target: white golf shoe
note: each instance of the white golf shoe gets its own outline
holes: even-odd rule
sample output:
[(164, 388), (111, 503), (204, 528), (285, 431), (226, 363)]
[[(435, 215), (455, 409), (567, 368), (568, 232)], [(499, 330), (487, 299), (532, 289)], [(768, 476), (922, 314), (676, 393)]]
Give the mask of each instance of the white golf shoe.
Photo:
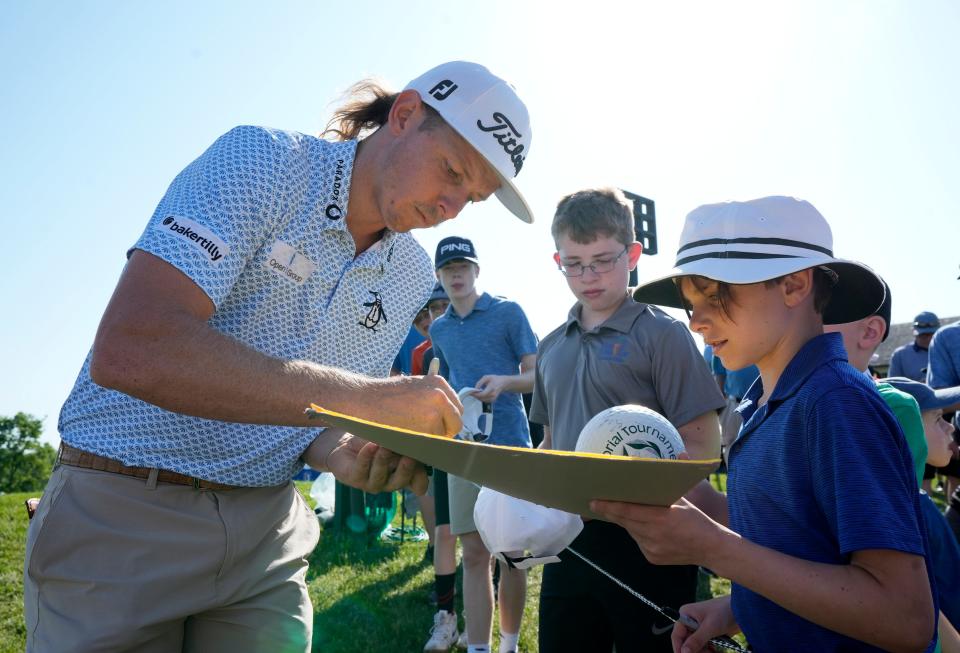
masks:
[(444, 610), (440, 610), (435, 614), (434, 622), (430, 632), (430, 638), (424, 647), (424, 653), (438, 652), (447, 653), (457, 643), (459, 634), (458, 630), (456, 614), (448, 612)]

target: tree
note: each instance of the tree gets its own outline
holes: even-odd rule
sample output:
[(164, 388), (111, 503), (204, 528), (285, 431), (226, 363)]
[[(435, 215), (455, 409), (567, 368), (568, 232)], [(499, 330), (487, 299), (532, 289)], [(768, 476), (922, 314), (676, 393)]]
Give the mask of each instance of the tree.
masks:
[(56, 451), (50, 444), (39, 442), (42, 431), (42, 421), (20, 411), (13, 418), (0, 416), (0, 492), (25, 492), (42, 490), (51, 474), (56, 458)]

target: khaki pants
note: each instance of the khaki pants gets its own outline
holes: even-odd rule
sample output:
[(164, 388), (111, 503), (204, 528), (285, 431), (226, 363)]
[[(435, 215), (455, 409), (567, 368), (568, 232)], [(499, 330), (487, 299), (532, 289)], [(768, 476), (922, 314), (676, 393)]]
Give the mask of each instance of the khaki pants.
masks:
[(311, 642), (313, 614), (305, 583), (307, 559), (319, 539), (318, 520), (291, 483), (278, 487), (201, 491), (182, 485), (158, 484), (116, 474), (61, 465), (53, 473), (28, 532), (24, 572), (24, 591), (27, 650), (43, 653), (73, 651), (202, 652), (309, 651)]

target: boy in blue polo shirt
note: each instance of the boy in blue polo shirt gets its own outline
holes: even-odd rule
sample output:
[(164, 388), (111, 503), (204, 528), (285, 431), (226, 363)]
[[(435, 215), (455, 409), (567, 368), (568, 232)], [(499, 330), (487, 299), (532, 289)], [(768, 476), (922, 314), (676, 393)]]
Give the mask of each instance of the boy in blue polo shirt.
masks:
[[(537, 339), (521, 307), (512, 301), (478, 292), (476, 285), (479, 269), (475, 247), (469, 239), (449, 236), (438, 243), (434, 262), (438, 277), (450, 301), (447, 311), (432, 323), (430, 333), (435, 355), (448, 367), (450, 384), (458, 393), (465, 388), (476, 388), (471, 394), (481, 401), (492, 405), (493, 424), (487, 443), (530, 447), (529, 427), (520, 394), (532, 391), (537, 347)], [(488, 653), (493, 604), (490, 553), (485, 547), (473, 520), (473, 510), (480, 487), (461, 478), (450, 475), (448, 479), (450, 532), (460, 538), (463, 549), (463, 600), (469, 653)], [(500, 610), (500, 652), (516, 652), (526, 592), (526, 577), (523, 570), (511, 569), (501, 563), (498, 598)]]
[(823, 334), (823, 323), (848, 323), (875, 313), (884, 300), (883, 282), (865, 265), (833, 258), (831, 232), (824, 218), (807, 202), (786, 197), (768, 197), (755, 200), (702, 206), (687, 216), (674, 269), (669, 274), (638, 289), (637, 299), (688, 308), (691, 328), (702, 335), (728, 368), (756, 364), (761, 374), (739, 408), (745, 422), (729, 454), (728, 529), (684, 500), (666, 508), (597, 501), (592, 508), (627, 528), (651, 561), (660, 564), (701, 564), (732, 580), (732, 595), (682, 607), (680, 613), (700, 623), (695, 632), (678, 622), (673, 631), (674, 646), (685, 653), (702, 650), (709, 638), (742, 630), (755, 651), (930, 651), (935, 644), (937, 608), (923, 520), (911, 458), (899, 426), (870, 379), (848, 364), (840, 334)]

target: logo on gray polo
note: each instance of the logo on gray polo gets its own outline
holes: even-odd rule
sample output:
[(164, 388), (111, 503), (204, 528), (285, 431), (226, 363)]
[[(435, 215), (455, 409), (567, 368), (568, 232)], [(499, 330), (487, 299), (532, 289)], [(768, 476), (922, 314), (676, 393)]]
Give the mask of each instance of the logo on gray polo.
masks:
[(204, 252), (211, 262), (218, 263), (223, 257), (229, 253), (229, 246), (210, 229), (193, 220), (180, 216), (167, 216), (155, 228), (179, 238), (187, 240), (190, 244)]
[(510, 158), (515, 168), (515, 176), (521, 169), (525, 158), (521, 154), (524, 149), (524, 145), (517, 142), (522, 136), (506, 116), (498, 111), (492, 114), (493, 124), (484, 125), (481, 120), (477, 120), (477, 126), (481, 131), (489, 133), (493, 136)]

